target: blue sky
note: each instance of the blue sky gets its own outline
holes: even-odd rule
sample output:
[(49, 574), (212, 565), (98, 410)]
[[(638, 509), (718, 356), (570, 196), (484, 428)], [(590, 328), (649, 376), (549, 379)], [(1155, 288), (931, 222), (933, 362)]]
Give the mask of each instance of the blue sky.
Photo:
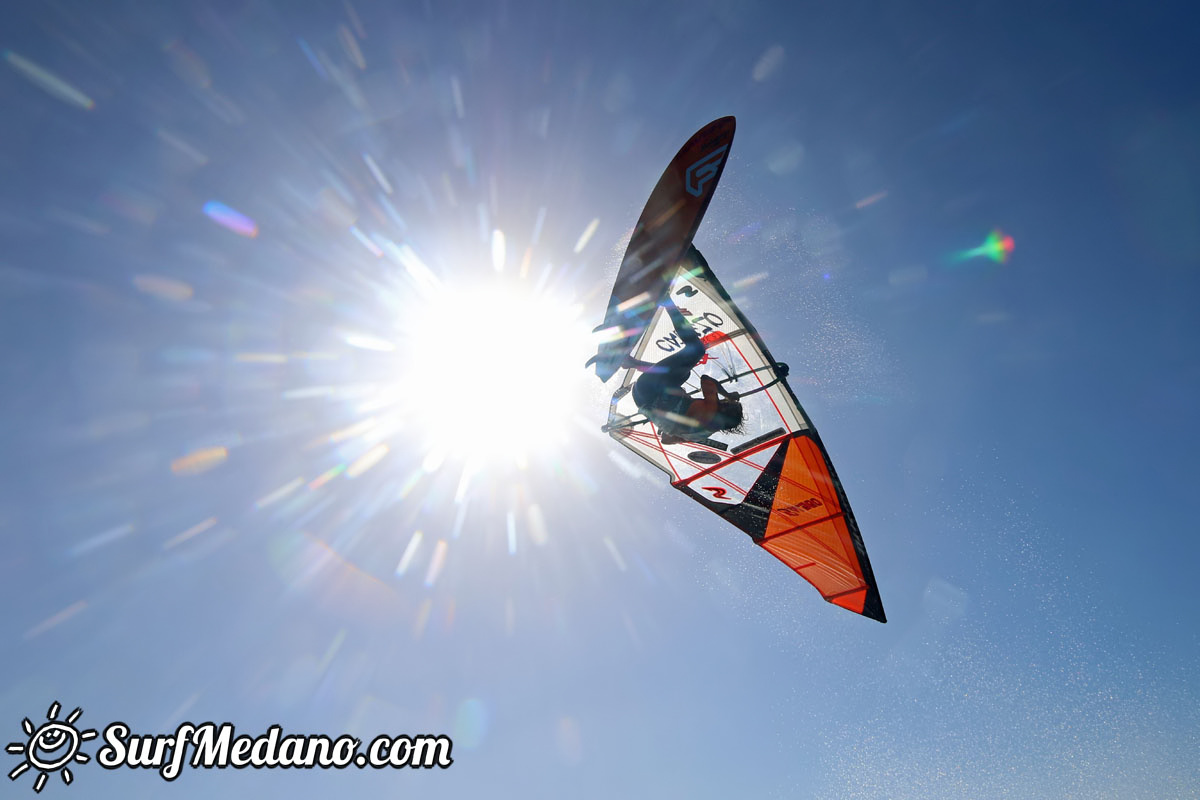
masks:
[[(96, 728), (119, 718), (141, 733), (166, 733), (183, 721), (232, 721), (242, 732), (452, 734), (455, 766), (440, 772), (187, 772), (167, 786), (154, 773), (79, 767), (71, 788), (52, 776), (42, 796), (358, 796), (930, 798), (1200, 797), (1200, 647), (1188, 592), (1200, 555), (1194, 515), (1200, 232), (1200, 118), (1185, 31), (1172, 5), (1063, 9), (984, 2), (936, 12), (921, 4), (626, 3), (292, 4), (231, 0), (198, 4), (18, 5), (0, 35), (0, 373), (7, 422), (0, 434), (1, 723), (13, 741), (57, 699)], [(882, 626), (836, 608), (736, 531), (684, 498), (601, 434), (607, 392), (583, 366), (629, 231), (663, 166), (695, 129), (726, 113), (739, 118), (731, 159), (696, 243), (770, 344), (827, 445), (859, 520), (890, 622)], [(1016, 240), (1008, 262), (954, 259), (997, 227)]]

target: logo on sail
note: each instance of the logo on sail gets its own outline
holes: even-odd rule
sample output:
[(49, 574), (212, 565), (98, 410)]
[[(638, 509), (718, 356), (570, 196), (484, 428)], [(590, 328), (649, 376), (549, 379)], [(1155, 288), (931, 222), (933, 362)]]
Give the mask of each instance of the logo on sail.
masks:
[(706, 185), (717, 176), (725, 154), (728, 149), (728, 145), (724, 145), (704, 156), (689, 166), (685, 173), (685, 187), (687, 192), (695, 197), (700, 197), (703, 193)]

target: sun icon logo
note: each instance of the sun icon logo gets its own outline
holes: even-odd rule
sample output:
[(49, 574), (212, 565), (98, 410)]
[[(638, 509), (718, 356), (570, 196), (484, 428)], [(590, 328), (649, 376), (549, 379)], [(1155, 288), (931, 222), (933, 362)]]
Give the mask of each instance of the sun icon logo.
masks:
[(8, 744), (5, 752), (24, 756), (24, 760), (8, 773), (8, 777), (15, 781), (19, 776), (32, 767), (39, 772), (32, 789), (40, 794), (51, 772), (60, 771), (64, 784), (70, 785), (74, 778), (68, 766), (73, 763), (88, 763), (89, 756), (78, 751), (82, 742), (95, 738), (98, 733), (94, 730), (79, 731), (74, 724), (83, 713), (78, 707), (63, 721), (56, 720), (61, 705), (55, 701), (50, 707), (47, 714), (47, 722), (36, 728), (28, 718), (23, 719), (22, 727), (28, 738), (26, 743), (16, 742)]

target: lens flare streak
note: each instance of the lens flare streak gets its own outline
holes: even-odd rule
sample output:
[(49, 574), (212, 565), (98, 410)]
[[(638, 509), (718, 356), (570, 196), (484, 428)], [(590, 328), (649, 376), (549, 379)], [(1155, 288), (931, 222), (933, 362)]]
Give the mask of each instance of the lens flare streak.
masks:
[(593, 218), (581, 234), (572, 251), (576, 254), (581, 253), (586, 247), (598, 229), (600, 222), (600, 218)]
[(195, 475), (205, 472), (218, 466), (228, 458), (228, 450), (224, 445), (196, 450), (171, 462), (171, 471), (178, 475)]
[(257, 223), (246, 215), (218, 201), (208, 201), (203, 207), (204, 214), (222, 227), (244, 237), (253, 238), (257, 236), (259, 231)]
[(217, 517), (210, 517), (209, 518), (197, 524), (166, 541), (162, 546), (164, 550), (171, 549), (196, 536), (208, 530), (217, 524)]
[(424, 584), (427, 587), (433, 587), (439, 576), (445, 563), (448, 550), (448, 542), (444, 539), (440, 539), (435, 546), (425, 577)]
[(955, 255), (955, 260), (959, 262), (981, 257), (986, 257), (998, 263), (1005, 263), (1016, 246), (1012, 237), (1003, 233), (998, 229), (994, 229), (980, 246), (960, 252)]
[(85, 110), (92, 110), (95, 106), (94, 100), (81, 91), (48, 70), (10, 50), (4, 50), (3, 58), (19, 73), (30, 82), (50, 95), (67, 104)]
[(420, 547), (424, 534), (420, 531), (416, 531), (410, 539), (395, 570), (396, 576), (403, 576), (407, 571)]
[(87, 601), (81, 600), (75, 602), (30, 628), (25, 633), (23, 638), (27, 640), (34, 638), (45, 632), (70, 619), (86, 609), (88, 605)]

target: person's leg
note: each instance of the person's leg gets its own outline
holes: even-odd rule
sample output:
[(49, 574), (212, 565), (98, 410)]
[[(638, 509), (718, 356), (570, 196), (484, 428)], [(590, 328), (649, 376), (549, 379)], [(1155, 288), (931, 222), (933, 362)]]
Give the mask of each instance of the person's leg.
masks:
[(699, 338), (694, 329), (686, 319), (681, 311), (675, 304), (672, 299), (668, 297), (661, 304), (667, 312), (675, 330), (686, 344), (694, 341), (698, 342)]
[[(660, 303), (670, 318), (674, 329), (683, 343), (682, 349), (657, 362), (646, 362), (627, 356), (623, 366), (646, 373), (633, 384), (633, 398), (640, 409), (658, 403), (663, 396), (670, 394), (686, 394), (681, 387), (689, 378), (694, 367), (703, 359), (706, 349), (695, 329), (668, 294)], [(699, 272), (709, 269), (707, 263), (694, 246), (690, 246), (683, 260), (692, 264)]]
[(671, 355), (659, 364), (665, 364), (669, 362), (672, 370), (684, 368), (688, 372), (700, 362), (705, 352), (705, 347), (694, 329), (671, 299), (667, 298), (663, 304), (672, 322), (674, 328), (684, 345), (683, 349)]
[(663, 375), (651, 373), (642, 375), (632, 385), (632, 397), (639, 410), (645, 411), (656, 406), (666, 388), (662, 381)]
[(686, 365), (689, 370), (701, 359), (705, 348), (695, 330), (670, 298), (665, 298), (661, 304), (668, 314), (674, 329), (684, 344), (684, 348), (657, 362), (642, 361), (631, 356), (627, 356), (623, 363), (623, 367), (648, 372), (658, 373), (677, 365)]

